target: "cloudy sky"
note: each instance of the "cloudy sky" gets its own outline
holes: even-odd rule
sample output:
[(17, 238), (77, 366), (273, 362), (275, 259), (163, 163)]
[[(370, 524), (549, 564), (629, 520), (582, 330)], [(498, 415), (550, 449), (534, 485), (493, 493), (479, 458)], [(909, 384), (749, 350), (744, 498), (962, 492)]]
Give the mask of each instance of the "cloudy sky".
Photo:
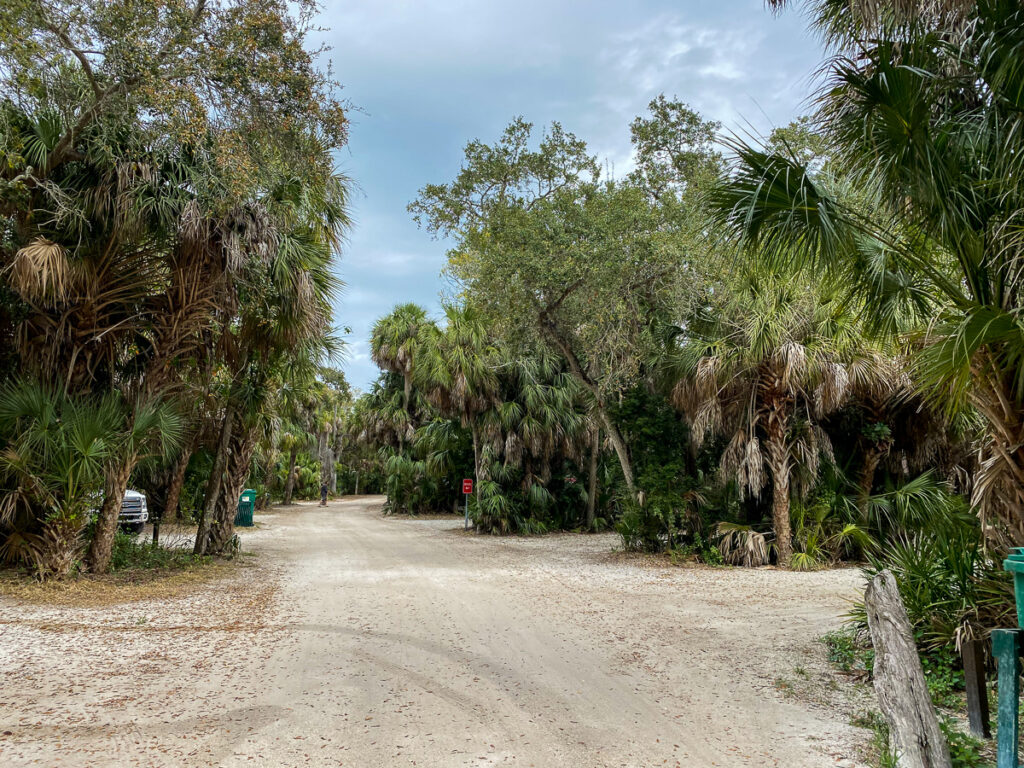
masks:
[(540, 126), (556, 120), (585, 140), (619, 175), (630, 169), (629, 123), (659, 93), (678, 97), (731, 132), (762, 133), (806, 111), (806, 99), (821, 52), (800, 14), (791, 11), (775, 18), (760, 0), (635, 0), (626, 3), (579, 0), (327, 0), (321, 20), (334, 71), (355, 107), (349, 147), (339, 155), (339, 165), (359, 186), (353, 199), (354, 226), (342, 255), (340, 273), (347, 286), (336, 310), (338, 324), (351, 327), (346, 374), (352, 384), (365, 390), (378, 374), (368, 355), (368, 337), (374, 320), (398, 303), (414, 301), (438, 312), (446, 247), (415, 226), (405, 208), (425, 183), (450, 181), (459, 170), (464, 144), (473, 138), (491, 142), (517, 114)]

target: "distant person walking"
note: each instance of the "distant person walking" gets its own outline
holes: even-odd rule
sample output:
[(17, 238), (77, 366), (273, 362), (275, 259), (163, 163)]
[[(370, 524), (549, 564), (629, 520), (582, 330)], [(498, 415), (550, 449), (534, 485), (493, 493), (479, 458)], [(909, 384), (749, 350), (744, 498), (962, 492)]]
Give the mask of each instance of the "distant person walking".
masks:
[(328, 492), (328, 486), (326, 482), (322, 482), (320, 488), (320, 496), (321, 498), (319, 506), (326, 506), (327, 502)]

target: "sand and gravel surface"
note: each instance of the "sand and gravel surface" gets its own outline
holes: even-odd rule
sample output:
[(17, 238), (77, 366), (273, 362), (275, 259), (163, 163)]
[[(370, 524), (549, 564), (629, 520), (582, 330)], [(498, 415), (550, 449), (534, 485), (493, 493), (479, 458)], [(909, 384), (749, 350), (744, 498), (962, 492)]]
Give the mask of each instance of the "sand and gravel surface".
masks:
[(257, 517), (258, 529), (242, 533), (243, 549), (257, 553), (251, 564), (176, 597), (99, 607), (44, 605), (0, 598), (0, 766), (424, 766), (646, 767), (655, 766), (782, 766), (796, 768), (850, 765), (861, 734), (829, 703), (793, 694), (789, 681), (824, 674), (822, 648), (814, 639), (837, 625), (861, 584), (856, 570), (804, 574), (767, 570), (662, 567), (612, 552), (616, 537), (568, 535), (506, 539), (462, 534), (455, 519), (381, 518), (379, 498), (361, 497), (319, 507), (302, 504)]

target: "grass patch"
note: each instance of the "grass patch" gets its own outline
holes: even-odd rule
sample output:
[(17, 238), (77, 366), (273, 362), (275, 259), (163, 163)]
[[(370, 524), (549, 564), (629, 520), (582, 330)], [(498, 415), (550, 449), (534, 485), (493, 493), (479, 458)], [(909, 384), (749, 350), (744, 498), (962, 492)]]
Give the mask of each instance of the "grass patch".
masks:
[(781, 677), (777, 677), (774, 682), (774, 688), (788, 698), (795, 695), (795, 689), (793, 684), (789, 681)]
[(224, 577), (245, 566), (242, 558), (226, 559), (192, 555), (191, 549), (155, 546), (150, 543), (137, 540), (134, 536), (118, 533), (113, 550), (110, 572), (105, 574), (82, 574), (69, 580), (40, 582), (23, 573), (11, 570), (0, 572), (0, 596), (31, 604), (85, 607), (101, 607), (123, 603), (174, 598), (199, 586)]
[(73, 580), (42, 582), (12, 571), (0, 572), (0, 596), (31, 604), (84, 607), (101, 607), (123, 603), (175, 598), (197, 587), (228, 575), (238, 567), (238, 561), (215, 561), (178, 570), (123, 571), (119, 573), (97, 575), (85, 574)]

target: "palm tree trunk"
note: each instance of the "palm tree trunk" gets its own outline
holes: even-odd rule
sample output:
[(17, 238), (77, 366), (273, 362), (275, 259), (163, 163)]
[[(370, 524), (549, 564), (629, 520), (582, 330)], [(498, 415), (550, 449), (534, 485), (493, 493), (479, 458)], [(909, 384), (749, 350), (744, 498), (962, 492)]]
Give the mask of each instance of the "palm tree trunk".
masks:
[(773, 487), (772, 508), (773, 528), (775, 533), (779, 567), (789, 568), (793, 552), (790, 518), (790, 490), (788, 473), (773, 473)]
[(233, 431), (225, 474), (215, 506), (215, 512), (210, 524), (205, 553), (210, 554), (225, 554), (234, 535), (234, 521), (238, 506), (239, 497), (249, 477), (256, 445), (256, 429), (237, 429)]
[(866, 449), (864, 459), (858, 479), (858, 490), (857, 503), (862, 519), (866, 520), (868, 516), (868, 508), (871, 492), (874, 486), (874, 480), (877, 469), (885, 452), (877, 443), (873, 443)]
[(585, 526), (587, 530), (593, 530), (596, 517), (596, 509), (598, 474), (598, 464), (600, 445), (600, 429), (594, 431), (593, 442), (591, 448), (588, 483), (588, 493)]
[(201, 555), (205, 553), (208, 533), (222, 485), (232, 435), (234, 416), (234, 407), (229, 404), (226, 408), (213, 467), (208, 482), (194, 546), (194, 554)]
[(786, 439), (788, 423), (788, 415), (781, 407), (769, 411), (766, 429), (767, 436), (766, 445), (768, 457), (768, 465), (772, 475), (772, 522), (775, 535), (779, 567), (789, 568), (793, 552), (790, 513), (790, 478), (791, 466), (789, 458), (789, 451)]
[(343, 446), (339, 440), (331, 446), (332, 454), (330, 468), (330, 476), (329, 489), (332, 496), (337, 495), (338, 487), (338, 475), (336, 463), (340, 458)]
[(127, 489), (131, 473), (135, 466), (137, 459), (136, 454), (132, 453), (124, 457), (120, 465), (108, 472), (104, 486), (104, 497), (87, 557), (87, 562), (90, 570), (95, 573), (105, 572), (109, 566), (115, 537), (124, 496)]
[(971, 401), (987, 422), (987, 441), (982, 445), (979, 461), (980, 468), (974, 480), (974, 490), (971, 501), (981, 517), (983, 535), (987, 544), (999, 553), (1007, 551), (1010, 547), (1024, 546), (1024, 412), (1016, 399), (1012, 385), (1001, 371), (991, 352), (983, 349), (972, 372), (975, 385), (971, 390)]
[(478, 430), (476, 423), (472, 420), (471, 425), (471, 429), (474, 458), (474, 489), (477, 503), (479, 506), (480, 498), (480, 490), (479, 486), (480, 472), (480, 456)]
[(287, 472), (282, 501), (282, 505), (290, 505), (294, 491), (296, 476), (295, 472), (297, 457), (299, 450), (298, 445), (291, 449), (287, 466)]

